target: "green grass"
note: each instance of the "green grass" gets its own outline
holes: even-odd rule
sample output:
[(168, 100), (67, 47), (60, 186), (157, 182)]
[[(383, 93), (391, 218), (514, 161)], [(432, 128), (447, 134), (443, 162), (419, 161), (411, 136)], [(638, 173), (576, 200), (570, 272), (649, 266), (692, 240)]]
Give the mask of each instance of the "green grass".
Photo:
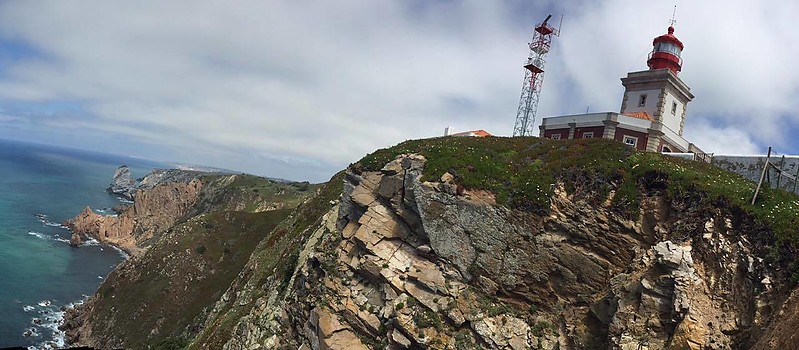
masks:
[(564, 182), (568, 192), (583, 195), (585, 199), (603, 200), (611, 190), (617, 191), (613, 203), (616, 208), (632, 217), (638, 213), (641, 191), (661, 187), (669, 198), (690, 198), (699, 204), (712, 207), (725, 206), (750, 216), (759, 224), (773, 232), (778, 243), (796, 247), (799, 240), (799, 197), (781, 190), (764, 189), (755, 205), (750, 204), (755, 184), (738, 175), (717, 168), (709, 164), (684, 160), (659, 154), (638, 152), (618, 142), (602, 139), (588, 139), (555, 141), (533, 137), (515, 138), (471, 138), (444, 137), (440, 138), (407, 141), (392, 147), (378, 150), (368, 155), (352, 167), (357, 170), (375, 171), (402, 153), (418, 153), (427, 158), (422, 181), (436, 181), (445, 171), (456, 175), (456, 182), (466, 188), (488, 190), (495, 194), (499, 204), (516, 209), (543, 213), (547, 212), (556, 181)]
[[(153, 244), (137, 263), (138, 276), (128, 276), (118, 271), (113, 271), (98, 291), (98, 302), (93, 313), (95, 324), (109, 326), (108, 332), (117, 335), (122, 335), (126, 346), (132, 348), (146, 348), (149, 344), (167, 347), (175, 344), (175, 339), (191, 338), (204, 320), (204, 310), (211, 307), (241, 271), (258, 242), (290, 214), (290, 208), (259, 213), (233, 212), (217, 212), (179, 224)], [(160, 323), (159, 332), (151, 335), (154, 325)]]
[[(275, 286), (282, 291), (288, 287), (288, 283), (297, 263), (298, 253), (309, 234), (309, 230), (315, 228), (320, 221), (322, 216), (332, 208), (331, 201), (339, 199), (343, 188), (344, 172), (340, 172), (331, 178), (328, 182), (321, 185), (313, 185), (316, 192), (311, 191), (312, 197), (298, 206), (296, 210), (258, 243), (251, 256), (248, 265), (257, 267), (241, 277), (237, 282), (241, 288), (246, 284), (260, 286), (266, 285), (270, 279), (280, 282)], [(238, 321), (250, 311), (251, 305), (240, 306), (236, 300), (231, 300), (200, 334), (193, 341), (189, 348), (197, 348), (201, 344), (210, 348), (221, 348), (231, 336)], [(251, 299), (255, 300), (269, 292), (260, 287), (252, 291)]]
[(456, 182), (468, 189), (484, 189), (494, 193), (499, 203), (513, 208), (541, 213), (546, 212), (556, 179), (574, 177), (573, 169), (579, 169), (582, 176), (589, 173), (603, 181), (616, 175), (618, 164), (628, 157), (632, 150), (607, 141), (591, 142), (559, 142), (536, 138), (459, 138), (450, 137), (408, 141), (387, 149), (381, 149), (367, 156), (359, 162), (364, 170), (377, 170), (400, 153), (419, 153), (427, 158), (423, 180), (433, 182), (447, 171), (456, 176)]
[(321, 184), (311, 184), (307, 182), (285, 182), (272, 180), (257, 176), (245, 174), (237, 174), (232, 182), (228, 183), (229, 175), (212, 174), (203, 176), (202, 179), (204, 184), (199, 202), (189, 216), (205, 212), (224, 210), (230, 210), (232, 206), (238, 206), (237, 210), (251, 212), (270, 204), (279, 204), (289, 208), (294, 208), (300, 203), (314, 194)]
[[(112, 334), (125, 341), (126, 347), (137, 348), (151, 346), (174, 347), (177, 339), (191, 339), (200, 330), (208, 311), (236, 278), (260, 242), (271, 237), (273, 229), (293, 212), (296, 206), (315, 194), (320, 185), (275, 181), (256, 176), (240, 174), (232, 178), (228, 175), (206, 175), (202, 177), (203, 185), (198, 201), (176, 225), (157, 234), (146, 242), (147, 250), (136, 263), (135, 274), (118, 269), (110, 274), (97, 293), (98, 302), (93, 313), (94, 334)], [(256, 212), (266, 207), (281, 207), (285, 209)], [(160, 324), (158, 334), (149, 334), (156, 324)]]

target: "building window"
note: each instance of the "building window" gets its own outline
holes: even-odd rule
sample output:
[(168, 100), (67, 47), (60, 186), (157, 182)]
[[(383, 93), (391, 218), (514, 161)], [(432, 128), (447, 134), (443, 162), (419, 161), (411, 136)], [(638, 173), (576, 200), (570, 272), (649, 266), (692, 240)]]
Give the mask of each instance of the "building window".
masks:
[(667, 153), (673, 152), (672, 151), (667, 145), (663, 145), (662, 150), (662, 152)]
[(551, 137), (552, 140), (560, 140), (561, 138), (561, 134), (552, 134)]
[(639, 97), (638, 107), (644, 107), (646, 103), (647, 94), (641, 94)]
[(636, 146), (637, 144), (637, 139), (636, 137), (628, 136), (625, 135), (623, 139), (623, 142), (628, 145), (632, 146)]
[(673, 102), (672, 105), (671, 113), (674, 115), (676, 115), (677, 109), (677, 103), (675, 102)]
[(593, 138), (594, 134), (593, 132), (585, 132), (582, 134), (582, 138), (586, 139), (591, 138)]

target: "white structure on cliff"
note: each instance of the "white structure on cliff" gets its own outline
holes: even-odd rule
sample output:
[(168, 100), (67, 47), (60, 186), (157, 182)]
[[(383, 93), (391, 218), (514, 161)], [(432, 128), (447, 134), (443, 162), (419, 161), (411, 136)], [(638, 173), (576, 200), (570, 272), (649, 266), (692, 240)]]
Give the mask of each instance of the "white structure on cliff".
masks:
[(638, 149), (653, 152), (680, 152), (703, 153), (699, 148), (686, 140), (683, 136), (687, 104), (694, 98), (687, 84), (680, 79), (678, 74), (681, 70), (682, 62), (680, 55), (685, 46), (674, 34), (674, 27), (669, 26), (666, 34), (654, 38), (652, 50), (647, 60), (648, 70), (628, 73), (627, 77), (620, 79), (625, 89), (620, 112), (609, 112), (561, 116), (544, 118), (540, 127), (540, 136), (553, 139), (566, 139), (599, 137), (618, 140)]

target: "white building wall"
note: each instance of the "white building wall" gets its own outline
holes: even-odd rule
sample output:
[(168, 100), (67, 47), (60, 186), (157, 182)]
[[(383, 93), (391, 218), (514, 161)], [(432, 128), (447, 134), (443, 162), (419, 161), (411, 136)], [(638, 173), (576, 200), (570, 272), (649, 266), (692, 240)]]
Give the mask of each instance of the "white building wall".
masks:
[[(626, 91), (626, 102), (625, 109), (621, 111), (622, 113), (631, 112), (639, 112), (644, 111), (653, 116), (656, 112), (660, 93), (660, 89), (649, 90)], [(646, 99), (644, 107), (639, 106), (640, 96), (646, 94)]]
[[(684, 104), (680, 101), (671, 93), (666, 94), (664, 109), (661, 115), (661, 119), (664, 126), (668, 128), (675, 133), (680, 134), (680, 129), (682, 121), (683, 112), (684, 108)], [(677, 103), (677, 108), (674, 114), (672, 114), (672, 109), (673, 103)]]

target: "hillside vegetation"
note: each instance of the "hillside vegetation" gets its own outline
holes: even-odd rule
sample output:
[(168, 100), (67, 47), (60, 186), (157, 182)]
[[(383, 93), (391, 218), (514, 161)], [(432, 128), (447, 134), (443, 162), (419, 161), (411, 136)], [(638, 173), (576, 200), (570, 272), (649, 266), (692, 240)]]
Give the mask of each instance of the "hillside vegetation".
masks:
[(595, 198), (602, 198), (611, 191), (616, 191), (613, 201), (618, 208), (633, 216), (639, 213), (640, 188), (665, 190), (670, 197), (689, 198), (711, 206), (732, 206), (753, 217), (755, 221), (772, 230), (779, 244), (796, 245), (799, 241), (799, 196), (780, 190), (763, 189), (754, 206), (750, 204), (756, 185), (739, 175), (722, 170), (706, 163), (691, 161), (660, 154), (640, 152), (615, 141), (603, 139), (554, 140), (526, 137), (509, 138), (491, 137), (487, 138), (448, 137), (407, 141), (392, 147), (378, 150), (364, 157), (358, 164), (365, 170), (376, 171), (399, 154), (417, 153), (427, 157), (423, 180), (435, 181), (446, 172), (453, 174), (457, 183), (468, 189), (485, 189), (496, 194), (498, 203), (516, 209), (546, 213), (556, 182), (564, 182), (568, 190), (590, 193)]
[(206, 177), (197, 201), (184, 219), (151, 241), (149, 250), (115, 270), (90, 302), (83, 322), (92, 324), (89, 336), (100, 344), (132, 347), (209, 349), (290, 348), (383, 348), (388, 344), (402, 348), (580, 348), (641, 345), (645, 341), (679, 348), (693, 344), (751, 345), (764, 332), (799, 278), (799, 196), (765, 188), (753, 206), (754, 183), (708, 164), (637, 151), (613, 140), (593, 139), (555, 141), (538, 138), (470, 138), (446, 137), (409, 141), (370, 153), (324, 184), (284, 183), (246, 176)]
[[(315, 194), (318, 186), (306, 183), (280, 182), (252, 175), (241, 174), (237, 175), (198, 175), (203, 187), (186, 214), (176, 220), (174, 226), (160, 229), (152, 238), (142, 241), (143, 253), (135, 255), (115, 269), (86, 304), (80, 317), (84, 326), (82, 334), (91, 336), (94, 346), (111, 347), (122, 345), (127, 348), (168, 347), (184, 345), (202, 329), (207, 313), (241, 271), (259, 242), (267, 238), (276, 226), (289, 216), (297, 205)], [(156, 203), (172, 197), (163, 197), (157, 185), (147, 191), (160, 195), (152, 201)], [(181, 195), (170, 191), (169, 195)]]

